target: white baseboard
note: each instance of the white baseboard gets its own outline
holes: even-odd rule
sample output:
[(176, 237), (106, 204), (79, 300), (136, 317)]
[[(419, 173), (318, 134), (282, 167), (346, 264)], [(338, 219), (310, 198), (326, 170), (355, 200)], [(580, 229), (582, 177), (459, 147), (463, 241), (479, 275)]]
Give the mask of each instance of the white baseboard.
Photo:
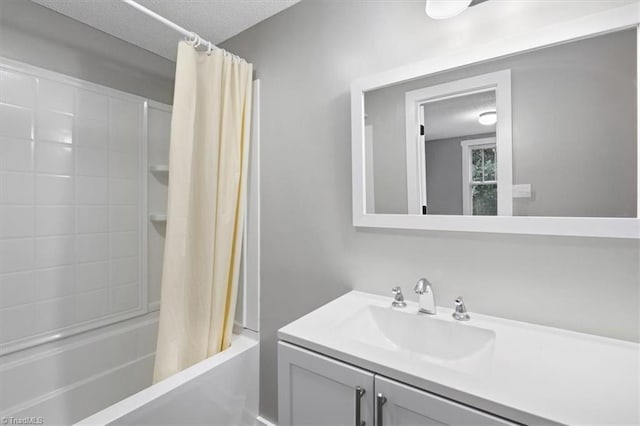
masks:
[(277, 424), (270, 421), (261, 416), (258, 416), (256, 419), (256, 426), (277, 426)]

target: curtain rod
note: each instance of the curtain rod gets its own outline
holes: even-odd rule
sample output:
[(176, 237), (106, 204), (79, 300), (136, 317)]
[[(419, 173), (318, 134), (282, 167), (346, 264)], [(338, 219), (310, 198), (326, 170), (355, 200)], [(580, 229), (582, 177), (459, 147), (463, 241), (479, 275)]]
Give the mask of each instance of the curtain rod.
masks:
[(208, 52), (215, 48), (222, 50), (209, 41), (203, 39), (196, 33), (188, 30), (153, 11), (145, 7), (133, 0), (120, 0), (123, 2), (158, 21), (163, 24), (184, 35), (187, 41), (195, 47), (202, 45), (208, 46)]

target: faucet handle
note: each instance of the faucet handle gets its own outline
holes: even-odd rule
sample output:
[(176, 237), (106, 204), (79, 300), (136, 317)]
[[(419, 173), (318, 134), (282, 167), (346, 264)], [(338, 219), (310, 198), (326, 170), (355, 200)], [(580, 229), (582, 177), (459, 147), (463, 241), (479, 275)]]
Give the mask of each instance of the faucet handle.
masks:
[(394, 295), (394, 299), (392, 303), (392, 307), (394, 307), (403, 308), (407, 306), (406, 302), (405, 302), (401, 287), (398, 286), (394, 287), (391, 290)]
[(453, 314), (452, 313), (453, 318), (459, 321), (466, 321), (470, 320), (470, 317), (468, 313), (462, 297), (459, 297), (454, 300), (455, 306), (455, 310)]

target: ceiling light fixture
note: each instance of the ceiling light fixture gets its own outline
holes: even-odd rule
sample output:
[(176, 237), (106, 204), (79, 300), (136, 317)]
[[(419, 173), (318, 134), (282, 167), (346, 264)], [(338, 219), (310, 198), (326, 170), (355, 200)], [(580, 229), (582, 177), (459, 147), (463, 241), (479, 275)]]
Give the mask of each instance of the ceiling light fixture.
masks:
[(469, 7), (473, 0), (426, 0), (426, 4), (425, 11), (428, 16), (433, 19), (445, 19), (453, 17), (461, 13)]
[(497, 123), (497, 115), (496, 111), (488, 111), (480, 114), (478, 118), (478, 122), (483, 125), (488, 126), (489, 126), (493, 125)]

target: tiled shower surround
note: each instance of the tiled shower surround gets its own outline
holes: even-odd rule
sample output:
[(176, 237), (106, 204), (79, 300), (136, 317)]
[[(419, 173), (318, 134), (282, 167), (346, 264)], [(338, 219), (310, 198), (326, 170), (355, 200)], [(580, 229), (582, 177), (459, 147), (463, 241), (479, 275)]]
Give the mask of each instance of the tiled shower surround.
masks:
[(4, 66), (0, 72), (0, 328), (1, 352), (6, 352), (132, 316), (144, 309), (146, 291), (143, 274), (142, 233), (144, 161), (145, 100), (51, 73), (41, 74)]

